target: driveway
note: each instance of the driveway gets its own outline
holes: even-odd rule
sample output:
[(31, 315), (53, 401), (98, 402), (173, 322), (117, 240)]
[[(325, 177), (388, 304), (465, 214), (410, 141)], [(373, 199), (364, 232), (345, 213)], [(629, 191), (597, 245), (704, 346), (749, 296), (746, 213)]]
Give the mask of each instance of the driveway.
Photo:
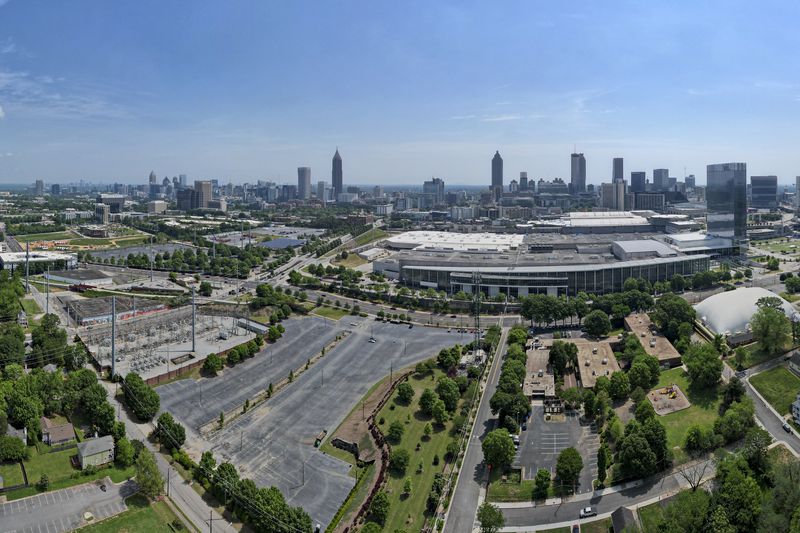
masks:
[(113, 484), (108, 477), (103, 482), (106, 486), (106, 492), (100, 489), (101, 482), (94, 482), (36, 495), (31, 497), (12, 501), (0, 505), (0, 532), (15, 532), (60, 533), (70, 531), (88, 524), (83, 517), (84, 512), (91, 512), (95, 522), (118, 514), (128, 509), (123, 500), (139, 490), (131, 480), (118, 485)]

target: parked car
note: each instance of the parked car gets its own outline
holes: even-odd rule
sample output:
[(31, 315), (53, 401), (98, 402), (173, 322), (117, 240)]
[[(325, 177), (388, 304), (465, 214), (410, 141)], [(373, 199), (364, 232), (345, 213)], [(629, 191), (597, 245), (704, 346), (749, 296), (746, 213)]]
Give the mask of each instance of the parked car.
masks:
[(788, 423), (789, 422), (784, 422), (782, 426), (782, 427), (787, 433), (791, 433), (791, 429)]
[(596, 516), (597, 512), (593, 507), (589, 506), (582, 509), (581, 508), (580, 514), (580, 518), (584, 518)]

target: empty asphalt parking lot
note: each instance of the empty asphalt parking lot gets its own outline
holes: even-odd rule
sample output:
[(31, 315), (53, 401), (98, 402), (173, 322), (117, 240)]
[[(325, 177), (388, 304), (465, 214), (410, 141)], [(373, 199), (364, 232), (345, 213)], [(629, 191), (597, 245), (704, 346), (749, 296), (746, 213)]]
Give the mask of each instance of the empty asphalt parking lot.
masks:
[(352, 329), (349, 325), (351, 320), (343, 319), (338, 323), (321, 318), (308, 317), (290, 319), (283, 322), (286, 332), (276, 343), (267, 345), (254, 357), (231, 368), (226, 368), (222, 374), (213, 378), (189, 379), (180, 380), (155, 388), (161, 397), (161, 411), (168, 411), (189, 427), (195, 429), (206, 423), (217, 419), (220, 411), (229, 411), (260, 392), (267, 389), (270, 382), (277, 383), (288, 376), (290, 370), (295, 370), (316, 354), (339, 333), (346, 329)]
[(0, 506), (0, 532), (60, 533), (74, 530), (87, 524), (83, 517), (84, 512), (89, 511), (94, 517), (93, 523), (128, 510), (123, 500), (136, 492), (137, 488), (133, 482), (127, 482), (116, 486), (106, 477), (106, 491), (102, 491), (98, 482), (71, 487), (5, 503)]
[[(327, 455), (314, 448), (315, 437), (323, 430), (333, 431), (375, 382), (389, 374), (391, 368), (397, 370), (437, 354), (440, 349), (458, 343), (458, 334), (441, 329), (365, 322), (358, 327), (349, 327), (349, 318), (341, 320), (353, 332), (328, 354), (273, 398), (210, 436), (211, 444), (216, 456), (236, 465), (242, 476), (252, 478), (258, 486), (277, 486), (291, 505), (303, 507), (315, 521), (327, 526), (356, 481), (348, 473), (351, 465)], [(370, 334), (375, 336), (377, 342), (369, 343)], [(305, 342), (311, 342), (310, 335), (304, 335)]]

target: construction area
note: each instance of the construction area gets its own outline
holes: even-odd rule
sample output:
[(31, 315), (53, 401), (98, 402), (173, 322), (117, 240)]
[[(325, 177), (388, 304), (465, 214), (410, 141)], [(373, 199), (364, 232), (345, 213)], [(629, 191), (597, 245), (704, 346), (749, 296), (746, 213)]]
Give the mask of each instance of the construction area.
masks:
[(673, 367), (679, 365), (681, 361), (681, 355), (666, 337), (658, 333), (656, 326), (653, 324), (647, 313), (633, 313), (624, 318), (625, 329), (635, 335), (647, 354), (654, 356), (658, 359), (660, 365)]
[[(256, 335), (239, 326), (235, 317), (206, 316), (198, 313), (194, 318), (191, 305), (119, 321), (114, 325), (108, 323), (92, 326), (78, 333), (99, 367), (110, 369), (112, 365), (112, 351), (115, 352), (115, 372), (124, 376), (131, 372), (136, 372), (145, 380), (168, 373), (204, 360), (211, 353), (219, 353), (252, 339)], [(112, 342), (112, 328), (114, 333)]]
[(116, 320), (121, 321), (166, 310), (167, 306), (162, 302), (150, 299), (122, 296), (93, 298), (72, 298), (63, 302), (69, 317), (77, 326), (88, 326), (112, 322), (112, 314), (116, 314)]
[(657, 415), (665, 415), (685, 409), (691, 406), (691, 404), (681, 389), (677, 385), (673, 384), (670, 386), (650, 391), (647, 396)]
[(610, 341), (607, 339), (599, 342), (582, 339), (576, 339), (572, 341), (578, 347), (578, 368), (581, 384), (583, 388), (594, 388), (598, 376), (605, 376), (609, 378), (612, 373), (621, 370), (612, 349)]

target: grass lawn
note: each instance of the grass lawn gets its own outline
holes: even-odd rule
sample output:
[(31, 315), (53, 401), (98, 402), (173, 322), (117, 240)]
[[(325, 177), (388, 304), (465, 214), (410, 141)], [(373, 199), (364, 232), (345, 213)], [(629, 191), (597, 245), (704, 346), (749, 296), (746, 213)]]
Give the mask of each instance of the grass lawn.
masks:
[(638, 512), (642, 525), (644, 531), (658, 531), (659, 524), (663, 521), (663, 509), (659, 503), (654, 503), (647, 506), (639, 508)]
[(320, 306), (312, 310), (313, 314), (334, 320), (339, 320), (343, 317), (349, 315), (349, 311), (341, 308)]
[[(434, 474), (443, 470), (445, 463), (444, 459), (447, 445), (453, 438), (450, 433), (453, 425), (449, 420), (444, 427), (439, 427), (431, 420), (419, 412), (418, 400), (425, 388), (435, 388), (436, 380), (444, 374), (437, 368), (433, 374), (420, 377), (413, 374), (408, 381), (415, 391), (413, 401), (407, 406), (395, 402), (396, 394), (382, 409), (377, 418), (386, 420), (379, 428), (385, 433), (393, 422), (399, 421), (404, 425), (405, 431), (400, 443), (393, 445), (393, 450), (405, 449), (409, 451), (411, 459), (405, 475), (389, 474), (385, 489), (388, 493), (391, 504), (384, 531), (394, 531), (398, 529), (419, 530), (424, 522), (426, 514), (426, 501), (433, 482)], [(434, 429), (429, 441), (423, 438), (423, 431), (426, 423), (431, 423)], [(403, 487), (406, 479), (411, 479), (412, 489), (410, 496), (403, 496)], [(439, 458), (439, 465), (433, 465), (433, 459), (437, 454)], [(419, 463), (423, 468), (422, 473), (417, 473)], [(416, 451), (417, 442), (421, 445), (420, 450)]]
[(108, 533), (146, 531), (150, 533), (168, 533), (175, 531), (168, 525), (178, 518), (171, 510), (165, 502), (161, 501), (150, 504), (145, 497), (137, 494), (128, 498), (126, 502), (128, 510), (118, 515), (97, 523), (82, 528), (78, 531), (89, 533)]
[(768, 450), (767, 454), (768, 458), (772, 464), (785, 464), (794, 461), (795, 457), (793, 453), (784, 445), (780, 444)]
[(581, 533), (606, 533), (613, 532), (611, 518), (607, 518), (605, 519), (599, 520), (587, 523), (581, 524)]
[(360, 235), (355, 239), (355, 243), (357, 247), (362, 246), (374, 240), (378, 240), (387, 236), (387, 233), (382, 229), (378, 228), (374, 228)]
[(502, 481), (502, 473), (496, 470), (491, 473), (487, 496), (487, 500), (491, 502), (518, 502), (531, 501), (533, 496), (534, 480), (524, 480), (520, 481), (520, 471), (511, 471), (506, 474), (506, 482)]
[(35, 484), (43, 474), (47, 474), (50, 482), (50, 491), (97, 480), (108, 476), (116, 483), (134, 476), (134, 468), (121, 469), (115, 466), (101, 469), (90, 475), (82, 475), (79, 470), (73, 468), (70, 461), (70, 457), (77, 454), (77, 448), (72, 448), (52, 453), (39, 454), (36, 447), (29, 447), (30, 453), (30, 459), (24, 462), (30, 486), (26, 488), (17, 490), (7, 494), (9, 500), (22, 498), (36, 494), (37, 490)]
[(18, 463), (0, 463), (0, 476), (3, 479), (2, 486), (10, 486), (22, 484), (24, 483), (24, 479), (22, 469)]
[(791, 405), (800, 390), (800, 377), (798, 377), (784, 366), (774, 368), (751, 377), (750, 382), (758, 391), (781, 415), (785, 415), (789, 413)]
[(42, 313), (42, 311), (38, 304), (32, 299), (24, 298), (19, 300), (22, 307), (26, 314), (30, 317), (34, 315)]
[(539, 533), (571, 533), (571, 531), (570, 527), (560, 527), (562, 528), (557, 528), (544, 530), (540, 530)]
[(68, 240), (73, 238), (76, 235), (70, 231), (62, 231), (60, 232), (56, 232), (32, 234), (15, 236), (14, 238), (20, 243), (40, 241)]
[(347, 258), (343, 260), (331, 261), (337, 266), (343, 266), (349, 268), (355, 268), (366, 263), (366, 261), (354, 253), (349, 253)]
[(694, 424), (698, 424), (704, 427), (711, 428), (718, 415), (721, 398), (718, 387), (698, 390), (689, 386), (688, 377), (682, 368), (678, 367), (666, 371), (662, 371), (656, 389), (666, 387), (674, 383), (684, 392), (691, 404), (689, 408), (663, 416), (658, 418), (666, 428), (668, 445), (675, 455), (675, 463), (679, 464), (687, 460), (684, 452), (678, 448), (682, 447), (688, 427)]
[[(774, 359), (783, 355), (783, 352), (776, 355), (769, 355), (763, 352), (758, 342), (755, 342), (744, 347), (747, 355), (743, 364), (743, 368), (750, 368), (761, 363)], [(791, 349), (791, 345), (786, 345), (785, 350)], [(735, 364), (734, 360), (733, 364)]]

